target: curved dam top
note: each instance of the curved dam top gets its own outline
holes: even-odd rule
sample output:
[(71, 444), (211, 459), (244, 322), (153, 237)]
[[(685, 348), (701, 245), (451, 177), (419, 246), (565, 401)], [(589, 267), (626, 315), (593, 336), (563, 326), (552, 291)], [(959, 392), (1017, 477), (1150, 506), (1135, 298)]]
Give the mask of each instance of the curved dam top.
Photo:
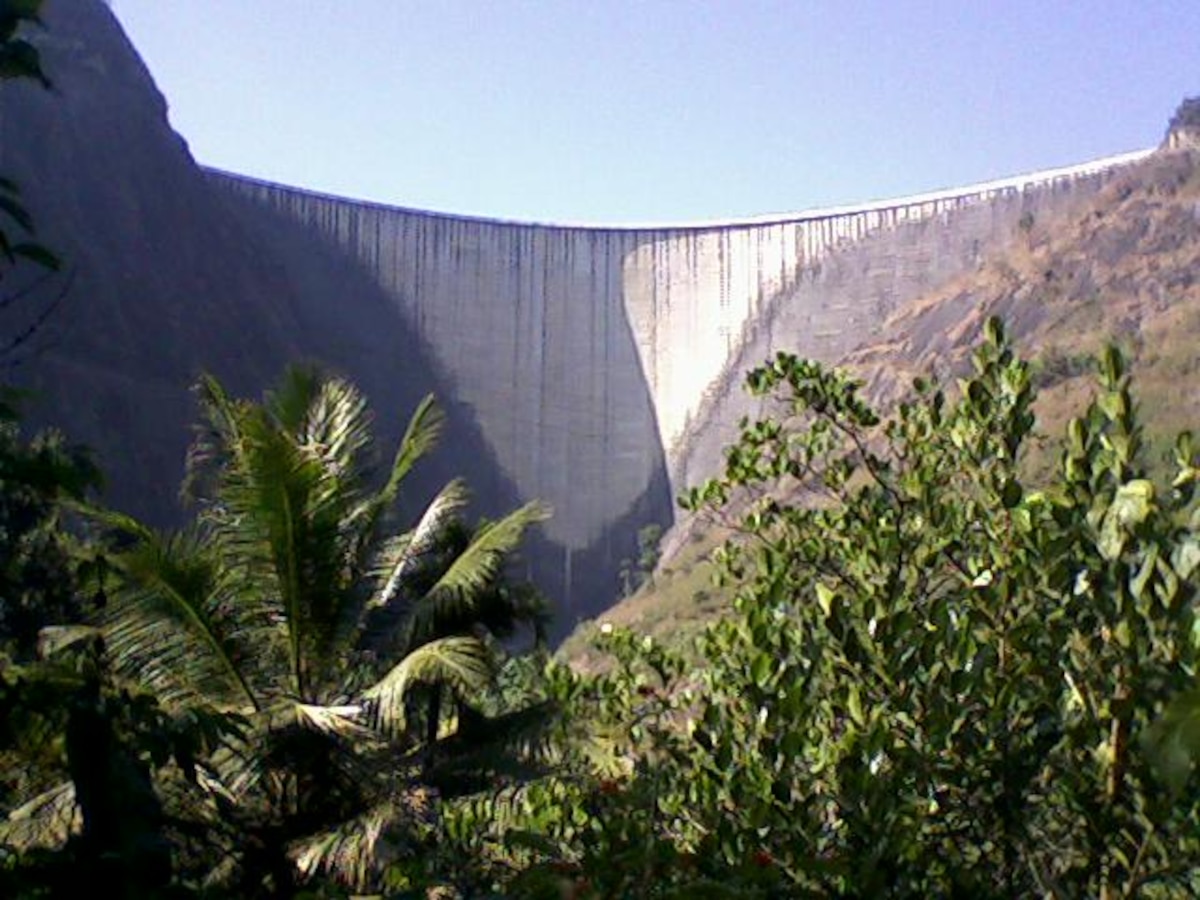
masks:
[[(639, 505), (656, 478), (666, 477), (675, 491), (712, 473), (710, 461), (692, 458), (690, 436), (703, 427), (747, 351), (788, 349), (829, 362), (865, 340), (896, 307), (973, 269), (1017, 235), (1022, 217), (1066, 210), (1090, 197), (1115, 174), (1154, 151), (1138, 151), (1076, 165), (886, 201), (714, 222), (590, 224), (524, 222), (431, 212), (347, 199), (209, 169), (210, 179), (236, 196), (300, 223), (361, 266), (384, 289), (431, 351), (459, 402), (469, 405), (497, 459), (524, 497), (544, 499), (555, 508), (546, 532), (565, 547), (570, 551), (588, 548)], [(671, 510), (654, 510), (647, 517), (670, 518)]]
[(1059, 178), (1071, 178), (1141, 161), (1155, 152), (1156, 147), (1112, 155), (1081, 163), (1047, 169), (951, 188), (940, 189), (902, 196), (827, 207), (816, 207), (788, 213), (769, 213), (713, 219), (617, 222), (525, 219), (466, 213), (458, 213), (406, 206), (326, 191), (293, 186), (212, 166), (203, 167), (211, 176), (272, 188), (280, 188), (331, 201), (413, 215), (419, 215), (487, 225), (500, 225), (521, 228), (544, 228), (601, 231), (680, 231), (751, 227), (806, 221), (940, 201), (956, 197), (1025, 188)]

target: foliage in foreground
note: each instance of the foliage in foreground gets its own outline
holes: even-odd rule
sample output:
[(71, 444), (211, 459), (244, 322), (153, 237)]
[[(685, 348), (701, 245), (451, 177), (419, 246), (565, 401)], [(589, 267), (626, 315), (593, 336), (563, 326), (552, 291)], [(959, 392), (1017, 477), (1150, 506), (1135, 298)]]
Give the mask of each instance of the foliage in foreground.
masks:
[[(744, 424), (740, 441), (728, 451), (726, 474), (691, 494), (689, 506), (739, 509), (744, 537), (723, 551), (722, 571), (739, 585), (735, 612), (704, 633), (695, 670), (652, 642), (617, 632), (602, 639), (620, 664), (591, 682), (552, 669), (548, 689), (569, 700), (594, 740), (574, 743), (557, 778), (451, 813), (446, 837), (483, 864), (468, 878), (459, 866), (454, 878), (464, 894), (500, 887), (521, 896), (770, 897), (1183, 897), (1200, 888), (1200, 821), (1192, 760), (1162, 715), (1173, 697), (1195, 684), (1194, 609), (1200, 553), (1196, 455), (1186, 434), (1178, 439), (1174, 482), (1162, 490), (1144, 476), (1136, 411), (1120, 356), (1112, 350), (1101, 360), (1099, 394), (1071, 425), (1056, 481), (1037, 491), (1022, 482), (1017, 462), (1033, 426), (1030, 372), (993, 321), (954, 400), (923, 382), (894, 418), (882, 423), (844, 376), (784, 354), (749, 376), (751, 391), (780, 400), (779, 415)], [(584, 749), (607, 736), (607, 771)]]
[[(721, 570), (738, 589), (734, 611), (708, 629), (687, 661), (649, 639), (602, 627), (613, 668), (589, 677), (529, 655), (504, 661), (495, 639), (542, 614), (535, 600), (502, 579), (502, 561), (538, 509), (472, 528), (461, 522), (462, 485), (448, 485), (409, 532), (393, 533), (387, 509), (437, 428), (431, 407), (420, 409), (380, 488), (369, 490), (362, 466), (370, 419), (352, 387), (297, 370), (263, 403), (235, 401), (209, 380), (199, 389), (207, 418), (191, 462), (199, 515), (187, 533), (161, 536), (117, 514), (98, 516), (123, 536), (108, 552), (107, 603), (90, 625), (41, 630), (42, 661), (0, 671), (5, 804), (0, 889), (22, 896), (60, 896), (102, 879), (119, 895), (295, 896), (303, 887), (327, 897), (362, 888), (469, 897), (1185, 897), (1199, 890), (1200, 822), (1195, 765), (1200, 703), (1195, 670), (1199, 466), (1188, 435), (1178, 438), (1172, 484), (1156, 487), (1142, 470), (1140, 428), (1119, 354), (1101, 360), (1099, 394), (1070, 426), (1057, 479), (1036, 491), (1022, 481), (1017, 460), (1033, 426), (1031, 377), (994, 322), (954, 400), (923, 382), (894, 418), (882, 423), (843, 376), (784, 355), (750, 376), (752, 390), (778, 398), (777, 415), (746, 424), (722, 476), (694, 492), (688, 503), (738, 516), (742, 535), (721, 553)], [(8, 472), (39, 499), (39, 529), (57, 537), (57, 496), (79, 495), (90, 475), (51, 452), (48, 466)], [(36, 460), (18, 441), (3, 458)]]
[[(363, 397), (348, 383), (297, 368), (261, 403), (235, 400), (210, 378), (197, 387), (205, 417), (189, 461), (190, 488), (199, 506), (195, 524), (179, 534), (160, 534), (116, 512), (89, 511), (117, 536), (107, 553), (108, 601), (89, 626), (42, 633), (69, 650), (85, 640), (97, 647), (86, 687), (99, 729), (116, 734), (114, 697), (146, 704), (164, 727), (130, 732), (126, 757), (139, 767), (146, 794), (158, 810), (142, 837), (166, 845), (162, 888), (170, 881), (246, 895), (292, 896), (300, 884), (326, 874), (358, 890), (376, 884), (383, 861), (405, 857), (435, 794), (478, 789), (502, 773), (520, 772), (522, 756), (547, 709), (499, 710), (489, 717), (479, 707), (503, 657), (498, 641), (524, 625), (540, 626), (546, 613), (538, 596), (504, 579), (504, 563), (527, 527), (545, 515), (534, 503), (495, 521), (469, 527), (462, 519), (467, 490), (456, 480), (437, 493), (413, 529), (395, 531), (393, 507), (411, 469), (436, 440), (441, 418), (430, 400), (419, 408), (379, 488), (369, 486), (366, 467), (371, 423)], [(67, 758), (50, 758), (69, 782), (52, 783), (0, 825), (0, 839), (17, 847), (52, 846), (88, 827), (89, 808), (70, 758), (70, 718), (67, 714)], [(145, 741), (176, 721), (215, 721), (215, 739), (158, 773), (173, 755), (147, 752)]]

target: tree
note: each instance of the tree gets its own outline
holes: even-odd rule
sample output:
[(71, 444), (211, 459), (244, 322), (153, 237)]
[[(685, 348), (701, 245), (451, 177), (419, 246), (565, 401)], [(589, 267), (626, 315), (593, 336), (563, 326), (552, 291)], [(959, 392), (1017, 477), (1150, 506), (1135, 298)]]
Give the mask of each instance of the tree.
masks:
[(14, 409), (0, 409), (0, 651), (19, 661), (31, 661), (36, 655), (37, 638), (42, 627), (80, 621), (79, 588), (71, 542), (62, 527), (65, 501), (80, 501), (100, 483), (100, 475), (83, 448), (68, 445), (56, 433), (43, 433), (29, 441), (22, 437)]
[[(817, 881), (826, 887), (913, 896), (967, 891), (974, 895), (1133, 896), (1155, 881), (1185, 892), (1197, 862), (1194, 803), (1171, 804), (1137, 744), (1170, 696), (1188, 682), (1194, 662), (1195, 531), (1182, 523), (1193, 503), (1194, 459), (1188, 438), (1179, 441), (1179, 477), (1165, 495), (1148, 480), (1140, 462), (1141, 435), (1120, 354), (1110, 349), (1101, 361), (1101, 393), (1083, 416), (1071, 422), (1058, 482), (1039, 492), (1022, 483), (1019, 453), (1034, 424), (1029, 373), (994, 320), (953, 405), (927, 384), (884, 426), (847, 379), (783, 355), (750, 377), (756, 393), (782, 392), (786, 412), (808, 425), (799, 430), (776, 420), (748, 423), (721, 479), (696, 492), (693, 503), (720, 502), (791, 478), (815, 494), (814, 502), (787, 504), (771, 493), (752, 503), (743, 521), (754, 539), (725, 560), (730, 572), (751, 579), (739, 598), (745, 631), (727, 625), (710, 639), (741, 654), (749, 676), (738, 685), (743, 729), (732, 734), (713, 704), (699, 720), (696, 739), (717, 754), (753, 751), (761, 778), (778, 765), (768, 802), (749, 807), (764, 816), (784, 797), (810, 811), (803, 834), (822, 858), (839, 862)], [(788, 729), (800, 717), (808, 740)]]
[(774, 414), (743, 424), (740, 440), (728, 450), (725, 474), (691, 493), (687, 504), (736, 517), (744, 534), (721, 553), (722, 572), (736, 590), (734, 609), (700, 638), (696, 663), (617, 630), (602, 637), (619, 661), (596, 694), (578, 691), (581, 717), (615, 728), (628, 774), (578, 783), (572, 821), (554, 817), (543, 800), (493, 832), (498, 843), (530, 826), (537, 836), (535, 861), (570, 866), (605, 897), (637, 889), (641, 896), (1192, 897), (1200, 884), (1200, 834), (1194, 770), (1156, 770), (1154, 748), (1162, 710), (1195, 679), (1195, 607), (1200, 550), (1195, 495), (1199, 461), (1186, 434), (1177, 443), (1176, 476), (1167, 488), (1156, 486), (1141, 467), (1141, 434), (1122, 359), (1110, 349), (1100, 362), (1100, 393), (1068, 429), (1057, 479), (1038, 489), (1024, 482), (1019, 461), (1034, 423), (1030, 374), (994, 320), (953, 398), (920, 380), (892, 419), (881, 421), (848, 377), (783, 354), (748, 376), (752, 392), (778, 400)]
[(365, 399), (347, 382), (294, 368), (262, 403), (235, 400), (211, 377), (197, 385), (204, 420), (189, 457), (188, 491), (200, 507), (193, 527), (166, 537), (114, 513), (102, 516), (128, 543), (108, 558), (120, 581), (104, 614), (103, 631), (116, 672), (139, 683), (169, 708), (212, 707), (249, 716), (250, 734), (213, 760), (211, 773), (223, 819), (238, 826), (228, 837), (243, 891), (290, 892), (296, 878), (326, 869), (361, 887), (372, 880), (377, 855), (388, 843), (388, 823), (425, 816), (432, 789), (453, 790), (456, 758), (469, 755), (476, 780), (503, 766), (505, 755), (478, 756), (479, 743), (520, 732), (533, 716), (486, 720), (473, 710), (472, 699), (495, 676), (497, 637), (545, 615), (542, 606), (504, 580), (504, 564), (525, 530), (546, 515), (536, 503), (472, 529), (459, 522), (468, 494), (458, 480), (438, 492), (413, 529), (392, 535), (388, 518), (407, 475), (435, 442), (442, 419), (429, 398), (418, 408), (379, 489), (367, 485), (366, 456), (372, 440)]
[[(180, 872), (171, 850), (188, 828), (199, 831), (211, 824), (178, 817), (177, 810), (204, 806), (195, 761), (209, 754), (222, 740), (235, 736), (242, 724), (235, 717), (202, 713), (170, 714), (149, 695), (132, 693), (114, 677), (102, 637), (95, 628), (75, 625), (46, 628), (40, 637), (44, 658), (35, 663), (0, 669), (0, 763), (5, 781), (26, 796), (0, 824), (0, 892), (7, 896), (75, 897), (102, 882), (111, 896), (137, 898), (169, 895)], [(0, 801), (7, 811), (11, 805), (6, 795)]]
[[(410, 470), (434, 444), (442, 421), (430, 399), (419, 407), (380, 487), (369, 488), (370, 419), (362, 396), (346, 382), (295, 368), (263, 403), (234, 400), (210, 377), (196, 387), (205, 417), (189, 459), (188, 493), (199, 505), (195, 523), (180, 533), (160, 534), (117, 512), (88, 510), (114, 538), (105, 556), (107, 602), (92, 628), (70, 629), (71, 646), (84, 637), (97, 643), (75, 706), (40, 722), (92, 736), (93, 747), (111, 746), (120, 771), (154, 775), (149, 819), (174, 841), (176, 877), (237, 888), (243, 895), (290, 895), (299, 881), (326, 871), (359, 888), (370, 885), (388, 858), (402, 855), (428, 821), (437, 795), (477, 789), (499, 774), (518, 775), (549, 711), (545, 704), (487, 716), (478, 707), (504, 655), (498, 642), (526, 624), (539, 630), (547, 613), (539, 595), (505, 578), (504, 563), (527, 528), (546, 514), (532, 503), (494, 522), (463, 523), (466, 487), (456, 480), (439, 492), (410, 531), (393, 533), (393, 506)], [(58, 756), (47, 768), (72, 781), (44, 784), (0, 831), (0, 843), (53, 845), (81, 808), (83, 836), (106, 833), (86, 823), (103, 820), (120, 783), (99, 753), (89, 768)]]
[(660, 557), (660, 543), (662, 536), (662, 529), (660, 525), (652, 523), (638, 530), (637, 543), (638, 550), (636, 560), (622, 559), (619, 570), (619, 577), (621, 596), (626, 597), (630, 596), (644, 585), (651, 582)]

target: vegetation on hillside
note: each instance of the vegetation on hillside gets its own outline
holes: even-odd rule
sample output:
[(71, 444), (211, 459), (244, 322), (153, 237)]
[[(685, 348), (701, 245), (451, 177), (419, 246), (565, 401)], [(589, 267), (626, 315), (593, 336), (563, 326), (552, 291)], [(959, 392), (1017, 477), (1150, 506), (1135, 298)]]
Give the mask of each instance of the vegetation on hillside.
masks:
[[(716, 630), (744, 654), (742, 723), (778, 714), (782, 722), (752, 743), (775, 802), (780, 771), (789, 772), (813, 807), (836, 810), (837, 836), (828, 834), (828, 811), (792, 833), (836, 865), (813, 881), (826, 890), (873, 894), (1011, 896), (1026, 894), (1128, 896), (1180, 860), (1174, 837), (1188, 835), (1194, 813), (1188, 800), (1177, 808), (1161, 794), (1133, 749), (1164, 702), (1191, 679), (1196, 534), (1188, 522), (1196, 472), (1189, 442), (1180, 443), (1179, 476), (1166, 494), (1157, 492), (1139, 462), (1140, 434), (1119, 353), (1106, 354), (1097, 402), (1072, 423), (1058, 479), (1043, 492), (1026, 488), (1016, 463), (1033, 426), (1031, 377), (993, 324), (955, 403), (921, 382), (916, 399), (882, 427), (848, 381), (785, 357), (750, 378), (754, 390), (784, 392), (788, 413), (808, 420), (794, 431), (772, 421), (751, 425), (732, 454), (726, 476), (697, 493), (692, 502), (727, 502), (732, 492), (771, 486), (778, 478), (803, 478), (826, 501), (797, 508), (764, 496), (744, 517), (755, 542), (727, 557), (726, 568), (750, 579), (739, 596), (742, 621)], [(770, 851), (796, 856), (786, 840)], [(770, 628), (783, 609), (788, 625)], [(784, 749), (791, 723), (794, 747)]]
[[(1035, 485), (1052, 478), (1067, 423), (1094, 392), (1095, 360), (1109, 341), (1117, 343), (1137, 374), (1149, 470), (1161, 475), (1171, 467), (1173, 435), (1200, 422), (1200, 392), (1180, 389), (1196, 379), (1200, 358), (1194, 350), (1200, 337), (1200, 223), (1195, 211), (1200, 201), (1200, 153), (1176, 152), (1156, 156), (1121, 174), (1090, 204), (1068, 217), (1025, 218), (1015, 245), (984, 262), (980, 269), (897, 311), (872, 337), (838, 364), (865, 382), (863, 392), (882, 410), (903, 401), (915, 376), (949, 381), (969, 370), (971, 353), (989, 316), (999, 315), (1031, 360), (1038, 395), (1035, 402), (1036, 428), (1023, 450), (1023, 472)], [(653, 582), (605, 616), (665, 637), (679, 630), (694, 631), (712, 618), (714, 608), (727, 608), (732, 593), (712, 588), (708, 552), (723, 539), (721, 518), (710, 511), (676, 526), (689, 540), (672, 535), (679, 554), (667, 553)], [(583, 646), (595, 623), (588, 623), (568, 644), (570, 657), (591, 665)], [(1185, 102), (1177, 118), (1196, 105)], [(699, 590), (704, 601), (692, 601)]]

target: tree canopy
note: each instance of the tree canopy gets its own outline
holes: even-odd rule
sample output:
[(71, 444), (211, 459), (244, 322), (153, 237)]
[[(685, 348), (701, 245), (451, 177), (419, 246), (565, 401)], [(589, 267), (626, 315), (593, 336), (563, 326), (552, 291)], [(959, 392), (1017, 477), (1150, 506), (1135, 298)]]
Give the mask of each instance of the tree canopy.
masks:
[[(1120, 354), (1110, 349), (1101, 360), (1098, 393), (1068, 428), (1057, 476), (1048, 484), (1029, 485), (1020, 464), (1033, 427), (1031, 373), (994, 320), (974, 357), (974, 371), (948, 391), (918, 379), (910, 399), (886, 419), (870, 407), (850, 377), (783, 353), (749, 375), (749, 389), (774, 403), (762, 419), (745, 421), (722, 475), (690, 493), (691, 508), (722, 510), (742, 533), (721, 552), (721, 568), (735, 595), (733, 608), (686, 653), (617, 629), (601, 629), (601, 645), (615, 655), (616, 667), (590, 680), (559, 671), (550, 684), (612, 749), (606, 764), (585, 753), (553, 780), (465, 814), (477, 829), (459, 832), (465, 845), (523, 861), (514, 895), (541, 883), (565, 885), (579, 896), (714, 897), (1185, 897), (1200, 886), (1196, 777), (1177, 727), (1196, 704), (1175, 709), (1196, 682), (1195, 606), (1200, 549), (1196, 455), (1188, 435), (1180, 435), (1169, 482), (1158, 485), (1147, 475), (1135, 405)], [(481, 885), (505, 880), (501, 869), (480, 874)]]

